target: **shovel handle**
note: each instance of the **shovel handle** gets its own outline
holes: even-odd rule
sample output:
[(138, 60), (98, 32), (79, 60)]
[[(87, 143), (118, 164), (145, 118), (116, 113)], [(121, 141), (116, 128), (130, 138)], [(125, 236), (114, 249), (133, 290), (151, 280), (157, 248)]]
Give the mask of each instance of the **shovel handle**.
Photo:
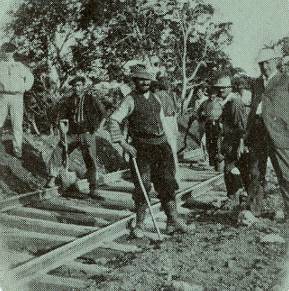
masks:
[(149, 209), (150, 214), (155, 228), (156, 229), (159, 240), (162, 240), (162, 237), (154, 215), (152, 209), (147, 192), (145, 188), (142, 180), (141, 177), (137, 163), (135, 158), (133, 156), (132, 159), (133, 163), (137, 176), (139, 182), (143, 193), (147, 204)]
[(68, 170), (69, 165), (68, 152), (68, 146), (67, 137), (67, 133), (65, 132), (63, 133), (64, 137), (64, 144), (65, 158), (64, 165), (66, 170)]

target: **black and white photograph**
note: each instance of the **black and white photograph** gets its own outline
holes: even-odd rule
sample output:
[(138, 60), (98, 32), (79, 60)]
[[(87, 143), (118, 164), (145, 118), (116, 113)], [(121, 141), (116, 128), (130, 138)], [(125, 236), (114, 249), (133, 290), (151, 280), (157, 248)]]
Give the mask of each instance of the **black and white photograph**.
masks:
[(289, 0), (0, 0), (0, 291), (289, 291)]

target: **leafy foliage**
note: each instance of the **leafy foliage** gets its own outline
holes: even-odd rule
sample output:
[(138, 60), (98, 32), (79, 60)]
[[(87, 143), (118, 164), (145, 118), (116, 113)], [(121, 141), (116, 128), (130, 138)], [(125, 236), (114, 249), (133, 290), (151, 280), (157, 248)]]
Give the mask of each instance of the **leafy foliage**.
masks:
[[(153, 59), (157, 55), (172, 85), (177, 80), (182, 86), (180, 99), (185, 100), (199, 80), (208, 78), (214, 71), (230, 67), (230, 60), (222, 50), (232, 41), (231, 28), (231, 23), (217, 23), (214, 19), (214, 8), (202, 0), (57, 0), (25, 0), (16, 11), (11, 12), (13, 19), (7, 27), (7, 31), (15, 42), (21, 48), (20, 53), (33, 69), (36, 77), (36, 83), (30, 95), (32, 100), (28, 106), (28, 116), (34, 116), (38, 112), (40, 118), (55, 108), (58, 102), (65, 94), (65, 89), (68, 78), (76, 74), (84, 74), (90, 77), (94, 82), (116, 80), (122, 83), (126, 76), (125, 65), (132, 60), (137, 60), (153, 65)], [(47, 120), (48, 124), (54, 120)]]

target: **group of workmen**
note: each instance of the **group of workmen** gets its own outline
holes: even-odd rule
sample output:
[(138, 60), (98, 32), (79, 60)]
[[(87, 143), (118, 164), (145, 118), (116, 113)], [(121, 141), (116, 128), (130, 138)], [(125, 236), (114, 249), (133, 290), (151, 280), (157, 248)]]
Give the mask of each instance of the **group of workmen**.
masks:
[[(289, 213), (289, 118), (288, 114), (289, 106), (289, 90), (288, 57), (282, 58), (272, 49), (267, 48), (260, 50), (257, 60), (260, 70), (261, 76), (253, 81), (241, 76), (233, 77), (228, 74), (224, 74), (211, 81), (211, 86), (207, 87), (201, 86), (197, 88), (198, 97), (195, 109), (195, 115), (204, 128), (206, 139), (206, 146), (209, 157), (209, 164), (217, 170), (221, 168), (220, 163), (224, 162), (224, 177), (228, 198), (226, 205), (229, 209), (241, 207), (249, 209), (256, 216), (262, 216), (265, 212), (263, 201), (267, 191), (266, 171), (269, 156), (277, 177), (284, 203), (284, 209), (278, 210), (278, 219), (284, 220), (288, 219)], [(203, 94), (206, 88), (207, 94)]]
[[(246, 190), (247, 195), (245, 207), (250, 209), (257, 216), (262, 214), (262, 201), (264, 194), (267, 159), (270, 158), (277, 176), (284, 202), (284, 219), (289, 218), (289, 75), (277, 69), (280, 59), (272, 49), (262, 49), (258, 58), (261, 74), (250, 86), (245, 81), (234, 85), (229, 74), (221, 73), (204, 87), (197, 87), (196, 91), (200, 96), (196, 103), (198, 119), (203, 122), (206, 134), (206, 141), (210, 165), (219, 170), (218, 164), (224, 161), (224, 177), (228, 195), (227, 206), (233, 209), (239, 206), (241, 198)], [(112, 142), (119, 144), (125, 153), (129, 154), (131, 171), (135, 187), (133, 198), (135, 202), (136, 224), (132, 231), (135, 237), (140, 238), (144, 236), (144, 222), (148, 206), (143, 190), (150, 194), (152, 183), (167, 217), (167, 233), (188, 232), (192, 229), (180, 216), (177, 211), (175, 195), (178, 185), (176, 145), (177, 131), (176, 119), (178, 108), (176, 98), (161, 84), (156, 85), (156, 76), (142, 63), (131, 68), (132, 89), (125, 95), (119, 107), (106, 119)], [(85, 89), (87, 79), (82, 76), (76, 76), (69, 83), (72, 89), (71, 94), (65, 101), (59, 112), (60, 141), (52, 153), (48, 166), (49, 176), (46, 187), (54, 187), (59, 172), (66, 158), (65, 154), (71, 153), (74, 149), (79, 148), (87, 168), (87, 176), (90, 188), (90, 196), (99, 200), (98, 190), (95, 133), (106, 114), (103, 103), (95, 96)], [(21, 158), (22, 148), (23, 93), (31, 88), (33, 81), (33, 75), (23, 64), (14, 61), (13, 57), (16, 47), (9, 43), (3, 45), (1, 49), (4, 59), (0, 63), (1, 105), (0, 126), (2, 127), (9, 109), (13, 127), (13, 145), (15, 156)], [(123, 125), (126, 120), (128, 136), (123, 134)]]

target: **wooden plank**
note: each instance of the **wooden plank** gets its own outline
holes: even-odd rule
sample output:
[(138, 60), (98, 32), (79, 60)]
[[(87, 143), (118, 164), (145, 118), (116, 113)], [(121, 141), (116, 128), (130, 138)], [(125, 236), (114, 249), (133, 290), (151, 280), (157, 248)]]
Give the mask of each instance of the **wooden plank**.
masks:
[[(129, 234), (129, 227), (132, 221), (135, 217), (135, 214), (120, 220), (112, 225), (105, 227), (60, 247), (40, 257), (38, 257), (14, 269), (6, 275), (15, 279), (15, 284), (20, 285), (24, 284), (40, 276), (43, 274), (60, 266), (71, 260), (89, 252), (101, 246), (105, 242), (112, 241), (115, 239), (120, 237), (125, 234)], [(207, 186), (221, 178), (223, 178), (223, 175), (219, 175), (207, 181), (200, 183), (196, 186), (190, 187), (179, 193), (178, 191), (177, 198), (181, 199), (183, 196), (190, 195), (191, 192)], [(152, 208), (155, 213), (160, 212), (160, 203), (156, 203)]]
[(40, 257), (38, 257), (30, 261), (23, 265), (17, 267), (7, 274), (8, 275), (15, 279), (15, 284), (16, 286), (25, 284), (34, 279), (42, 276), (46, 273), (66, 263), (71, 260), (91, 251), (97, 248), (102, 245), (104, 241), (110, 241), (121, 236), (129, 233), (127, 227), (130, 223), (131, 217), (128, 217), (112, 225), (99, 230), (78, 239), (72, 242), (62, 246)]
[(66, 263), (64, 267), (68, 268), (70, 270), (82, 271), (91, 276), (92, 275), (99, 275), (110, 271), (112, 269), (96, 264), (88, 264), (80, 262), (73, 260), (73, 261)]
[(99, 195), (104, 198), (110, 200), (123, 201), (123, 202), (132, 204), (133, 202), (132, 196), (130, 193), (122, 192), (118, 191), (106, 190), (99, 189), (98, 192)]
[(15, 208), (7, 211), (8, 214), (23, 217), (39, 219), (57, 222), (70, 223), (82, 225), (97, 226), (101, 226), (108, 225), (109, 221), (99, 218), (93, 216), (88, 214), (66, 212), (64, 211), (51, 211), (40, 209), (28, 207), (21, 207)]
[(99, 202), (99, 204), (103, 207), (110, 208), (114, 208), (120, 210), (134, 210), (134, 202), (131, 198), (131, 200), (122, 200), (116, 199), (110, 196), (111, 197), (106, 197), (104, 200)]
[(54, 242), (65, 243), (73, 240), (77, 237), (52, 234), (42, 233), (31, 231), (27, 231), (19, 229), (13, 228), (15, 229), (11, 229), (1, 230), (0, 234), (3, 238), (4, 242), (5, 241), (10, 238), (22, 239), (20, 241), (29, 239), (35, 242), (36, 241), (40, 241), (38, 240), (45, 242), (49, 241), (50, 242)]
[[(52, 188), (45, 188), (31, 192), (30, 192), (23, 194), (17, 195), (17, 196), (0, 201), (0, 211), (5, 210), (25, 205), (30, 202), (31, 202), (31, 198), (37, 199), (41, 199), (42, 200), (47, 198), (51, 198), (59, 195), (58, 191), (59, 187), (56, 187)], [(118, 180), (124, 177), (128, 176), (130, 170), (126, 169), (125, 170), (121, 170), (116, 172), (106, 174), (103, 176), (104, 182), (110, 183)]]
[(110, 249), (122, 252), (138, 252), (142, 250), (138, 247), (134, 245), (125, 244), (119, 243), (112, 241), (110, 242), (106, 242), (104, 243), (100, 246), (101, 248)]
[(176, 194), (176, 199), (179, 204), (180, 200), (184, 200), (188, 198), (189, 197), (193, 197), (191, 196), (197, 197), (203, 194), (209, 186), (223, 179), (224, 175), (225, 174), (217, 174), (217, 175), (212, 177), (205, 181), (201, 182), (197, 184), (182, 190), (183, 189), (178, 190)]
[(49, 233), (47, 234), (68, 235), (77, 236), (82, 235), (86, 233), (92, 232), (98, 229), (97, 227), (81, 226), (77, 225), (60, 223), (28, 218), (23, 219), (22, 217), (14, 216), (6, 214), (0, 214), (0, 224), (6, 226), (19, 229), (40, 232)]
[(35, 191), (19, 195), (16, 196), (11, 198), (0, 201), (0, 210), (3, 211), (7, 209), (9, 209), (20, 206), (25, 205), (30, 202), (31, 202), (31, 198), (43, 200), (44, 199), (54, 197), (59, 195), (58, 192), (58, 187), (54, 187), (56, 188), (44, 189)]
[(123, 169), (125, 170), (121, 170), (114, 172), (103, 175), (103, 179), (104, 183), (110, 183), (121, 179), (130, 176), (130, 170), (128, 169)]
[[(152, 240), (157, 241), (159, 240), (158, 234), (157, 233), (145, 230), (144, 233), (145, 237), (146, 237)], [(170, 236), (165, 234), (162, 234), (162, 238), (165, 239), (170, 238)]]
[(35, 257), (34, 256), (27, 252), (25, 252), (21, 251), (21, 252), (9, 250), (1, 248), (1, 265), (10, 269), (31, 259)]
[(111, 219), (116, 220), (132, 215), (130, 214), (134, 213), (128, 210), (122, 210), (112, 209), (100, 207), (94, 207), (90, 206), (78, 205), (77, 202), (71, 200), (65, 199), (61, 200), (57, 199), (58, 200), (54, 200), (54, 203), (60, 203), (66, 207), (68, 207), (72, 210), (90, 214), (94, 216), (102, 217), (105, 219)]
[[(73, 278), (61, 277), (60, 276), (44, 274), (36, 281), (40, 283), (56, 286), (59, 287), (68, 287), (78, 289), (83, 289), (88, 287), (92, 282), (93, 281), (87, 280), (77, 279)], [(62, 290), (59, 288), (55, 290)]]
[(115, 181), (117, 182), (108, 183), (104, 185), (101, 186), (100, 189), (107, 190), (117, 191), (131, 193), (133, 192), (135, 188), (133, 183), (128, 181)]

